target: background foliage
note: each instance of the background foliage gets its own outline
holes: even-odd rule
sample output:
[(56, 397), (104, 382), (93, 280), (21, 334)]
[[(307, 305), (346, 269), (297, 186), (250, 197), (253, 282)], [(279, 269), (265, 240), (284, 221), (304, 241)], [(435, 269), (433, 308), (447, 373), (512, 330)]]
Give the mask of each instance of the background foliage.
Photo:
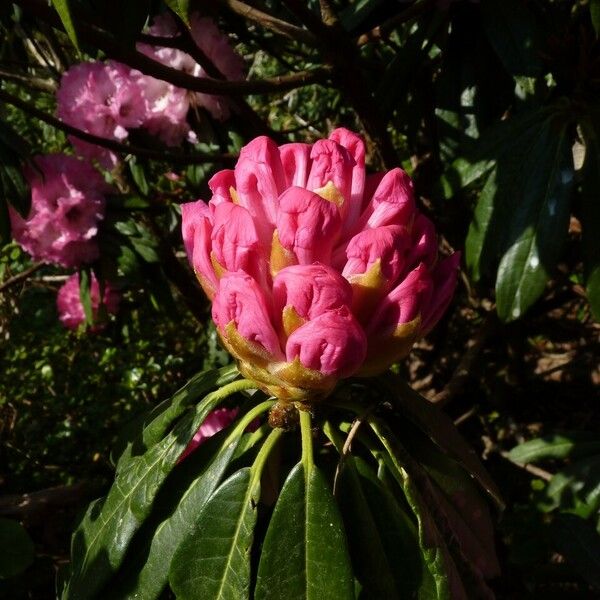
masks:
[[(252, 2), (221, 0), (206, 7), (245, 58), (249, 79), (230, 88), (237, 114), (221, 124), (199, 109), (188, 115), (201, 143), (171, 150), (146, 137), (131, 135), (119, 169), (110, 176), (117, 189), (100, 233), (103, 258), (93, 267), (99, 276), (116, 280), (126, 297), (120, 315), (98, 336), (64, 332), (55, 316), (54, 297), (65, 270), (33, 264), (10, 240), (6, 204), (26, 214), (29, 194), (20, 172), (33, 154), (70, 149), (63, 126), (54, 119), (54, 94), (63, 70), (80, 60), (110, 57), (138, 67), (135, 45), (149, 16), (170, 8), (185, 22), (194, 2), (114, 2), (21, 0), (0, 6), (0, 234), (4, 245), (0, 255), (0, 385), (3, 491), (0, 536), (22, 540), (21, 562), (0, 574), (0, 587), (13, 596), (51, 597), (55, 568), (65, 563), (74, 514), (112, 479), (111, 451), (124, 425), (170, 394), (198, 368), (226, 364), (209, 324), (207, 305), (181, 253), (178, 203), (209, 195), (206, 183), (213, 171), (228, 166), (245, 141), (265, 132), (279, 141), (323, 138), (333, 126), (344, 125), (367, 136), (371, 171), (402, 165), (414, 178), (421, 208), (436, 221), (444, 248), (464, 249), (462, 284), (448, 316), (397, 370), (430, 399), (443, 406), (485, 459), (509, 506), (498, 522), (502, 575), (493, 585), (499, 598), (554, 594), (558, 597), (589, 597), (598, 582), (600, 483), (600, 424), (597, 403), (600, 296), (600, 103), (600, 3), (596, 0), (521, 0), (384, 2), (380, 0)], [(54, 499), (20, 509), (20, 495), (56, 487)], [(26, 534), (14, 527), (15, 520), (23, 523), (35, 543), (35, 561)]]

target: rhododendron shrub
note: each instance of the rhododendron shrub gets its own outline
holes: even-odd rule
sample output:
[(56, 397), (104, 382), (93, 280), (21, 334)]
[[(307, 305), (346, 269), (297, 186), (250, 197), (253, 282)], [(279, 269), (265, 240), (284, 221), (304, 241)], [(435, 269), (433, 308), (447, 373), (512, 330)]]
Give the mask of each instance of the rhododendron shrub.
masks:
[(169, 593), (184, 600), (212, 598), (252, 599), (319, 598), (354, 600), (357, 584), (365, 598), (453, 598), (490, 597), (485, 580), (498, 574), (490, 516), (477, 484), (500, 504), (495, 486), (447, 417), (388, 370), (439, 322), (456, 288), (459, 253), (440, 257), (434, 224), (417, 209), (410, 177), (401, 169), (367, 175), (363, 139), (346, 129), (335, 129), (327, 140), (278, 146), (267, 137), (258, 137), (242, 148), (236, 167), (217, 172), (209, 181), (212, 198), (182, 204), (182, 236), (187, 255), (200, 284), (212, 302), (212, 315), (220, 340), (238, 364), (198, 373), (170, 399), (149, 413), (117, 463), (116, 481), (104, 500), (91, 506), (73, 538), (73, 570), (63, 595), (66, 600), (103, 596), (157, 598)]
[(307, 400), (329, 393), (340, 377), (377, 375), (407, 354), (414, 342), (433, 328), (450, 302), (456, 285), (459, 253), (441, 259), (434, 226), (416, 207), (411, 179), (401, 168), (367, 176), (363, 139), (346, 129), (337, 129), (326, 139), (312, 145), (295, 143), (279, 146), (266, 137), (259, 137), (243, 148), (235, 168), (217, 173), (208, 183), (214, 195), (206, 205), (202, 200), (182, 205), (182, 231), (188, 257), (206, 293), (212, 301), (212, 315), (224, 345), (238, 359), (241, 372), (280, 399)]
[[(65, 283), (58, 290), (56, 301), (57, 309), (60, 321), (67, 329), (76, 330), (86, 321), (85, 311), (81, 299), (79, 274), (75, 273), (69, 277)], [(90, 294), (92, 313), (92, 322), (91, 331), (100, 331), (106, 324), (99, 321), (99, 311), (101, 304), (105, 309), (107, 314), (117, 314), (121, 297), (119, 293), (105, 282), (102, 298), (99, 282), (92, 273), (90, 288)]]
[(13, 236), (16, 242), (36, 260), (72, 268), (98, 259), (99, 252), (96, 238), (100, 221), (105, 217), (105, 196), (111, 190), (99, 173), (88, 163), (63, 153), (35, 157), (32, 164), (26, 171), (26, 176), (31, 189), (31, 208), (27, 218), (23, 218), (14, 209), (9, 208)]

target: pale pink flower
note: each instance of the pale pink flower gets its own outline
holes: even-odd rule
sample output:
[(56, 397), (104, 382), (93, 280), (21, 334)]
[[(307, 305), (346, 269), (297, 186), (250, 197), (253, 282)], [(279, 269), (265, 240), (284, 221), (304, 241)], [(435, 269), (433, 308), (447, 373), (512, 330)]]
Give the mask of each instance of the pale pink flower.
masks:
[(98, 224), (104, 217), (105, 205), (104, 195), (111, 190), (97, 170), (84, 161), (62, 153), (35, 157), (33, 166), (26, 169), (25, 175), (31, 187), (31, 210), (25, 220), (14, 209), (9, 209), (13, 236), (16, 242), (36, 260), (71, 267), (90, 262), (98, 258), (98, 247), (96, 239)]
[(192, 439), (179, 458), (178, 462), (182, 461), (208, 439), (231, 424), (235, 419), (239, 411), (237, 407), (229, 409), (227, 408), (219, 408), (210, 412)]
[(312, 144), (289, 144), (279, 147), (267, 137), (256, 138), (243, 148), (235, 169), (218, 172), (208, 183), (214, 195), (207, 205), (201, 201), (182, 205), (182, 233), (188, 257), (200, 281), (213, 303), (212, 315), (223, 343), (237, 359), (241, 371), (261, 388), (283, 400), (309, 401), (327, 395), (340, 377), (376, 375), (407, 354), (415, 341), (434, 326), (450, 303), (456, 284), (460, 253), (438, 261), (435, 227), (416, 207), (410, 177), (400, 169), (369, 176), (365, 174), (365, 150), (362, 138), (347, 130), (338, 128), (326, 139)]
[[(85, 322), (85, 314), (80, 295), (80, 285), (79, 274), (75, 273), (62, 285), (57, 294), (57, 309), (61, 323), (67, 328), (75, 330)], [(106, 324), (98, 320), (99, 306), (103, 304), (108, 314), (117, 314), (121, 295), (106, 282), (101, 304), (100, 299), (100, 285), (93, 273), (90, 289), (90, 294), (92, 309), (92, 314), (94, 323), (90, 330), (95, 332), (101, 330)]]
[[(190, 107), (201, 106), (207, 109), (213, 117), (219, 120), (225, 120), (230, 114), (229, 101), (223, 97), (187, 91), (151, 77), (139, 74), (135, 78), (143, 92), (148, 108), (148, 114), (143, 126), (170, 146), (179, 145), (187, 136), (190, 141), (196, 141), (186, 119), (187, 113)], [(243, 60), (232, 48), (226, 35), (222, 34), (213, 21), (194, 13), (190, 18), (191, 35), (199, 48), (223, 75), (228, 80), (239, 80), (244, 78)], [(207, 77), (206, 72), (190, 55), (178, 49), (152, 46), (141, 43), (137, 45), (138, 50), (158, 62), (196, 77)], [(177, 25), (170, 13), (164, 13), (155, 17), (147, 33), (161, 37), (175, 37), (178, 33)]]
[[(147, 109), (142, 93), (130, 68), (114, 61), (105, 62), (86, 62), (75, 65), (63, 74), (57, 94), (57, 115), (66, 123), (88, 133), (111, 140), (122, 141), (128, 137), (128, 129), (139, 127), (146, 117)], [(73, 135), (68, 137), (80, 154), (90, 159), (96, 159), (105, 168), (113, 167), (117, 160), (116, 154), (106, 149), (81, 140)]]

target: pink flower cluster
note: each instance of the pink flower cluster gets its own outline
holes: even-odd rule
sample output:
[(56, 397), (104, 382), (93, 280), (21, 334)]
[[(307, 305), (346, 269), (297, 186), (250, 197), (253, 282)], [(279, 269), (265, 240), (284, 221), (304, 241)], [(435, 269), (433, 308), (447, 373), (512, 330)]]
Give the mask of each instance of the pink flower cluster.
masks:
[(209, 413), (205, 420), (200, 427), (179, 458), (179, 463), (183, 460), (209, 438), (228, 426), (234, 421), (239, 411), (239, 408), (218, 408)]
[(72, 267), (93, 261), (98, 257), (98, 247), (95, 237), (98, 230), (98, 222), (104, 218), (105, 204), (104, 195), (111, 191), (98, 171), (87, 163), (74, 157), (61, 154), (53, 154), (35, 157), (33, 166), (27, 169), (25, 175), (31, 187), (31, 211), (25, 220), (15, 210), (9, 207), (13, 238), (36, 260)]
[(401, 168), (368, 176), (365, 170), (365, 145), (360, 137), (345, 129), (336, 129), (328, 139), (311, 144), (291, 143), (279, 147), (267, 137), (258, 137), (243, 148), (234, 170), (219, 171), (209, 182), (213, 195), (207, 206), (202, 200), (182, 205), (182, 234), (188, 257), (206, 293), (213, 300), (212, 315), (224, 345), (237, 358), (241, 371), (279, 399), (306, 400), (328, 394), (340, 377), (377, 374), (407, 354), (415, 341), (433, 327), (449, 304), (456, 284), (459, 253), (438, 261), (436, 232), (432, 223), (416, 209), (411, 180)]
[[(229, 115), (227, 100), (219, 97), (189, 92), (163, 81), (147, 76), (120, 63), (110, 61), (81, 63), (70, 68), (63, 76), (57, 95), (58, 116), (66, 123), (99, 137), (119, 141), (126, 139), (130, 129), (142, 127), (170, 146), (179, 145), (186, 136), (192, 141), (196, 140), (186, 120), (190, 106), (205, 106), (215, 118), (224, 119)], [(228, 79), (243, 79), (243, 62), (230, 45), (226, 36), (221, 33), (209, 18), (201, 18), (196, 14), (191, 17), (191, 35), (202, 51)], [(207, 77), (206, 73), (188, 54), (176, 49), (138, 44), (138, 50), (161, 63), (198, 77)], [(108, 168), (117, 162), (115, 153), (71, 136), (71, 140), (78, 152)], [(165, 37), (174, 37), (178, 27), (169, 13), (155, 18), (149, 34)]]
[[(76, 273), (69, 277), (59, 290), (57, 296), (57, 309), (61, 323), (67, 328), (75, 330), (85, 322), (85, 313), (80, 297), (80, 285), (79, 274)], [(96, 278), (93, 274), (90, 289), (90, 293), (92, 308), (92, 312), (94, 324), (91, 328), (92, 331), (98, 331), (102, 329), (104, 324), (98, 321), (98, 314), (100, 306), (100, 287)], [(120, 294), (106, 283), (102, 299), (102, 303), (109, 314), (116, 314), (120, 300)]]

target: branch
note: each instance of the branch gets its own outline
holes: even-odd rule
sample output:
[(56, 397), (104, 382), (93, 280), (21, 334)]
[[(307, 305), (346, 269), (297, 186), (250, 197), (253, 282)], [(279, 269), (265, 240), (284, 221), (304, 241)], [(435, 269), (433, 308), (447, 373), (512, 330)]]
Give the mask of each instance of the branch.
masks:
[(235, 13), (248, 20), (256, 23), (260, 25), (264, 28), (294, 40), (313, 46), (316, 41), (313, 35), (308, 31), (261, 11), (238, 0), (219, 0), (221, 4), (225, 6)]
[(0, 284), (0, 294), (10, 287), (27, 279), (44, 265), (43, 263), (37, 263), (5, 281)]
[[(259, 80), (224, 81), (195, 77), (155, 61), (134, 49), (122, 46), (113, 36), (94, 26), (80, 20), (77, 24), (81, 39), (102, 50), (110, 57), (140, 71), (145, 74), (170, 83), (180, 88), (211, 95), (229, 95), (266, 94), (292, 90), (309, 84), (327, 82), (329, 75), (329, 68), (318, 68), (308, 71)], [(18, 0), (18, 4), (33, 15), (60, 28), (60, 22), (55, 12), (41, 0)]]
[(53, 94), (57, 90), (57, 86), (54, 81), (33, 76), (28, 75), (21, 73), (17, 73), (7, 70), (0, 65), (0, 80), (16, 81), (21, 83), (30, 88), (45, 91)]
[(90, 134), (65, 123), (58, 119), (31, 105), (19, 98), (0, 89), (0, 101), (10, 104), (39, 119), (61, 130), (82, 140), (108, 149), (116, 152), (140, 156), (150, 159), (176, 163), (191, 164), (214, 163), (221, 162), (232, 163), (237, 158), (230, 154), (218, 154), (214, 155), (203, 153), (187, 154), (157, 150), (153, 150), (119, 142)]
[(388, 38), (391, 33), (400, 25), (418, 16), (433, 5), (436, 0), (417, 0), (413, 5), (366, 33), (359, 36), (356, 42), (357, 46), (362, 46), (370, 42), (377, 41)]

